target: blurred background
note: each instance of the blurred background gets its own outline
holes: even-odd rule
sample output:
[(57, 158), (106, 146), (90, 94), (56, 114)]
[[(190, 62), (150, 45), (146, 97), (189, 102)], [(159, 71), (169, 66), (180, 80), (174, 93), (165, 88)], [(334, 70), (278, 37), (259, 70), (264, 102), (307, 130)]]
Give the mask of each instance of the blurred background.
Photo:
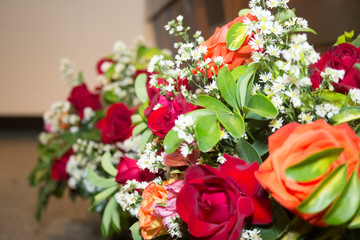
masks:
[[(184, 25), (190, 25), (193, 31), (201, 30), (206, 40), (216, 29), (236, 17), (239, 10), (248, 6), (248, 0), (105, 0), (0, 0), (0, 75), (1, 79), (0, 96), (0, 160), (2, 164), (0, 173), (0, 239), (79, 239), (100, 239), (100, 218), (96, 215), (88, 212), (88, 202), (79, 200), (74, 205), (66, 196), (60, 200), (52, 199), (41, 223), (37, 223), (33, 217), (38, 190), (28, 187), (27, 176), (36, 162), (37, 152), (37, 135), (42, 127), (42, 115), (53, 102), (65, 99), (69, 91), (68, 86), (61, 80), (59, 68), (61, 57), (69, 58), (75, 65), (75, 70), (83, 72), (85, 80), (93, 87), (96, 81), (95, 65), (100, 58), (112, 52), (113, 42), (120, 40), (129, 45), (141, 35), (148, 45), (172, 50), (175, 39), (169, 36), (163, 26), (170, 20), (180, 14), (184, 16)], [(297, 16), (307, 18), (310, 27), (317, 31), (317, 36), (309, 35), (309, 40), (321, 54), (335, 42), (337, 37), (345, 31), (355, 30), (356, 35), (360, 33), (360, 25), (359, 20), (360, 0), (291, 0), (289, 6), (296, 9)]]

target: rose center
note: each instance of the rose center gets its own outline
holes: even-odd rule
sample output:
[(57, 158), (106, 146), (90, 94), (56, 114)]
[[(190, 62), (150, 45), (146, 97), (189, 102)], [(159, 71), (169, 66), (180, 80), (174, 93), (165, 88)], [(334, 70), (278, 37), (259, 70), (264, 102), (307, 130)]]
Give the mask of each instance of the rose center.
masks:
[(229, 210), (229, 206), (228, 199), (227, 195), (223, 192), (212, 192), (210, 193), (204, 193), (200, 196), (199, 203), (199, 215), (200, 219), (201, 219), (208, 222), (217, 223), (222, 223), (229, 219), (230, 215)]

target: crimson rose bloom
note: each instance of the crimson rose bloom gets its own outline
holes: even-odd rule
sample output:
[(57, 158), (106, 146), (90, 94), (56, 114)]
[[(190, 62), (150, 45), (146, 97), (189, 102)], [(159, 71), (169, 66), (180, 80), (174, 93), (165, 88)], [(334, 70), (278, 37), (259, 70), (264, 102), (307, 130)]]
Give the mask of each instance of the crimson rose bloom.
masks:
[(100, 101), (100, 95), (98, 94), (91, 93), (88, 89), (85, 83), (82, 84), (74, 87), (71, 92), (69, 98), (68, 96), (68, 101), (72, 104), (78, 113), (81, 119), (83, 118), (83, 112), (86, 107), (89, 107), (94, 110), (97, 110), (102, 108)]
[(120, 142), (125, 140), (131, 136), (132, 132), (132, 121), (131, 119), (132, 111), (127, 108), (123, 103), (117, 103), (111, 105), (108, 109), (105, 118), (101, 119), (95, 126), (101, 131), (102, 138), (102, 142), (106, 143), (110, 143)]
[(184, 186), (180, 191), (177, 198), (177, 212), (183, 221), (187, 223), (190, 234), (196, 238), (216, 240), (217, 239), (224, 239), (237, 240), (241, 235), (245, 220), (252, 224), (269, 224), (272, 220), (272, 213), (271, 204), (266, 192), (261, 187), (253, 174), (258, 168), (258, 163), (254, 162), (249, 164), (242, 160), (225, 154), (226, 161), (224, 165), (220, 166), (216, 169), (206, 165), (198, 165), (188, 168), (185, 173)]
[(103, 58), (100, 60), (99, 61), (96, 66), (96, 68), (98, 75), (104, 74), (104, 67), (102, 67), (103, 64), (110, 63), (111, 65), (115, 63), (114, 62), (112, 59)]
[(63, 155), (60, 159), (56, 158), (53, 161), (51, 169), (51, 176), (53, 180), (58, 181), (66, 180), (70, 177), (69, 176), (66, 171), (66, 167), (67, 163), (68, 162), (70, 157), (73, 153), (73, 150), (71, 149)]
[(337, 83), (332, 83), (336, 91), (342, 93), (347, 93), (350, 89), (355, 88), (360, 88), (360, 71), (354, 67), (354, 63), (360, 63), (360, 47), (357, 48), (350, 44), (346, 43), (341, 44), (332, 48), (327, 52), (323, 54), (320, 60), (316, 63), (311, 66), (316, 70), (309, 76), (312, 82), (313, 89), (318, 88), (323, 80), (320, 74), (323, 71), (328, 67), (338, 70), (344, 70), (345, 72), (344, 78)]
[(153, 180), (155, 176), (155, 175), (147, 170), (141, 170), (137, 164), (137, 160), (132, 159), (125, 156), (120, 159), (120, 161), (118, 167), (118, 172), (115, 178), (118, 183), (122, 184), (126, 183), (127, 180), (135, 180), (140, 182), (145, 181), (149, 182)]
[(154, 111), (149, 115), (148, 120), (148, 126), (154, 134), (161, 138), (165, 137), (168, 132), (175, 126), (175, 121), (179, 115), (195, 110), (196, 108), (195, 106), (187, 103), (181, 92), (177, 97), (172, 100), (167, 106), (164, 106)]

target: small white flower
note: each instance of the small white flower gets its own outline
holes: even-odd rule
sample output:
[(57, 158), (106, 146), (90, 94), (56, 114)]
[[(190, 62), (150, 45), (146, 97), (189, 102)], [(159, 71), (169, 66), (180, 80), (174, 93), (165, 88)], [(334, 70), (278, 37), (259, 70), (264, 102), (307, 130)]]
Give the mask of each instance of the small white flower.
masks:
[(215, 65), (218, 67), (222, 65), (224, 61), (224, 58), (221, 56), (217, 56), (213, 58)]
[(177, 26), (176, 29), (178, 32), (182, 31), (184, 29), (183, 26)]
[(349, 94), (351, 99), (354, 103), (359, 104), (360, 102), (360, 89), (352, 88), (354, 89), (350, 89), (349, 92)]
[(199, 49), (197, 48), (198, 49), (193, 49), (191, 52), (192, 59), (196, 61), (199, 60), (202, 56)]
[(183, 156), (186, 157), (189, 155), (190, 151), (189, 146), (187, 144), (183, 143), (180, 147), (180, 151)]
[(178, 20), (176, 21), (182, 21), (183, 20), (183, 16), (182, 15), (178, 15), (176, 19)]
[(279, 119), (276, 119), (276, 118), (271, 121), (270, 122), (269, 127), (273, 128), (272, 129), (272, 132), (274, 132), (278, 129), (283, 125), (283, 120), (281, 116)]
[(253, 50), (257, 50), (255, 51), (262, 49), (264, 46), (264, 41), (260, 36), (259, 34), (255, 34), (253, 37), (249, 42), (249, 44)]
[(216, 161), (221, 164), (224, 164), (226, 161), (225, 157), (221, 155), (220, 157), (219, 155)]
[(205, 90), (203, 90), (207, 93), (211, 92), (218, 89), (216, 81), (212, 81), (210, 84), (205, 86)]
[(314, 117), (314, 116), (310, 114), (312, 113), (307, 113), (301, 112), (302, 113), (298, 116), (299, 118), (299, 122), (306, 123), (311, 123)]
[(266, 5), (270, 8), (275, 8), (279, 6), (279, 0), (268, 0), (267, 2), (266, 0)]
[(280, 50), (279, 46), (275, 45), (271, 45), (269, 46), (268, 46), (266, 51), (269, 55), (277, 57), (277, 58), (280, 57), (281, 50)]
[(270, 72), (265, 73), (260, 74), (260, 76), (259, 76), (263, 83), (264, 81), (264, 83), (272, 79), (272, 73)]

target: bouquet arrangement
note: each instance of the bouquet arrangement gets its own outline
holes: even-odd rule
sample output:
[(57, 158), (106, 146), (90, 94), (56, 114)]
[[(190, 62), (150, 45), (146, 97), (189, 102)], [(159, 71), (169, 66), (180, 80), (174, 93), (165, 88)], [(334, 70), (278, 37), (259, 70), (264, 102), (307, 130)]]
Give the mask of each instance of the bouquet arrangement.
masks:
[[(88, 173), (91, 169), (90, 174), (95, 172), (100, 176), (107, 176), (100, 166), (102, 155), (108, 151), (112, 164), (118, 165), (120, 159), (126, 157), (136, 158), (139, 153), (139, 136), (132, 137), (133, 126), (131, 117), (140, 102), (136, 97), (134, 83), (136, 76), (144, 71), (148, 62), (154, 54), (162, 54), (166, 57), (165, 51), (155, 48), (148, 48), (141, 41), (137, 41), (132, 48), (128, 48), (122, 41), (114, 43), (113, 53), (101, 59), (97, 64), (98, 83), (93, 92), (89, 90), (83, 79), (82, 72), (75, 77), (73, 64), (67, 59), (62, 59), (60, 68), (62, 79), (70, 85), (72, 89), (66, 101), (62, 101), (52, 104), (51, 109), (44, 114), (44, 131), (39, 136), (39, 156), (38, 163), (29, 176), (29, 183), (34, 186), (41, 184), (35, 218), (40, 219), (42, 210), (46, 207), (50, 196), (62, 197), (65, 188), (69, 188), (72, 199), (78, 196), (87, 198), (102, 190), (87, 180)], [(101, 211), (101, 207), (93, 210)]]
[[(190, 37), (188, 33), (190, 29), (182, 24), (183, 17), (179, 16), (164, 27), (172, 35), (182, 36), (184, 42), (174, 43), (177, 53), (172, 61), (164, 55), (156, 55), (151, 58), (145, 71), (136, 77), (134, 91), (141, 104), (131, 112), (131, 121), (125, 121), (111, 127), (106, 124), (115, 110), (110, 106), (105, 117), (97, 123), (103, 143), (113, 144), (120, 141), (114, 148), (102, 149), (96, 156), (97, 162), (85, 166), (83, 186), (92, 185), (92, 208), (103, 210), (102, 229), (104, 236), (127, 230), (128, 216), (133, 217), (134, 224), (130, 228), (133, 239), (353, 239), (358, 239), (360, 224), (360, 187), (359, 183), (360, 137), (360, 35), (354, 39), (354, 32), (345, 32), (329, 51), (320, 56), (307, 41), (306, 32), (315, 33), (304, 18), (299, 17), (287, 6), (288, 0), (250, 0), (249, 9), (240, 10), (238, 17), (215, 31), (205, 42), (199, 31)], [(73, 146), (71, 151), (63, 151), (60, 159), (50, 160), (61, 163), (78, 152), (87, 157), (93, 154), (87, 151), (88, 143), (67, 141), (63, 136), (60, 140)], [(132, 133), (132, 141), (138, 137), (140, 144), (128, 143), (134, 155), (127, 155), (126, 140)], [(113, 64), (104, 74), (113, 76), (115, 68)], [(65, 169), (74, 168), (69, 159)], [(125, 137), (113, 139), (120, 134)]]

